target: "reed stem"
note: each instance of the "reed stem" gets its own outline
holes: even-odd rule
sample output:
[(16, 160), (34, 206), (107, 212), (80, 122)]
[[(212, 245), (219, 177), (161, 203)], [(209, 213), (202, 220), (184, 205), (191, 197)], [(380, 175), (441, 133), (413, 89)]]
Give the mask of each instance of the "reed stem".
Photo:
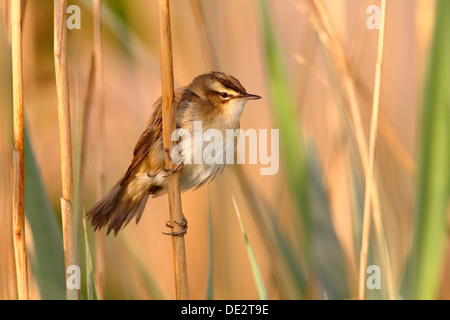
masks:
[(13, 165), (13, 193), (12, 197), (13, 207), (13, 232), (16, 272), (18, 300), (26, 300), (29, 298), (28, 287), (27, 259), (25, 231), (24, 192), (24, 131), (23, 108), (23, 87), (22, 54), (22, 5), (21, 1), (11, 1), (11, 38), (12, 60), (13, 101), (14, 124)]
[[(370, 192), (371, 204), (373, 212), (372, 214), (374, 221), (377, 243), (381, 251), (380, 258), (385, 268), (386, 280), (388, 284), (388, 294), (390, 299), (395, 298), (392, 270), (385, 239), (381, 216), (379, 195), (376, 183), (372, 173), (370, 173), (369, 148), (365, 137), (364, 130), (359, 103), (358, 103), (356, 86), (348, 63), (348, 59), (343, 47), (333, 26), (332, 22), (324, 4), (321, 0), (308, 0), (312, 15), (311, 23), (317, 31), (319, 38), (329, 50), (332, 58), (340, 75), (344, 90), (346, 94), (350, 110), (351, 120), (354, 130), (356, 143), (366, 181), (366, 191)], [(367, 261), (367, 252), (361, 251), (360, 261)], [(367, 228), (367, 221), (365, 227), (363, 224), (363, 228)], [(365, 266), (360, 266), (360, 271)], [(367, 188), (368, 184), (371, 185)]]
[[(167, 150), (165, 159), (166, 169), (171, 170), (174, 166), (169, 155), (174, 145), (170, 138), (172, 133), (175, 128), (175, 107), (173, 103), (174, 97), (174, 87), (171, 32), (170, 17), (169, 0), (159, 0), (160, 45), (161, 49), (161, 70), (162, 92), (163, 141), (165, 150)], [(173, 235), (172, 238), (174, 264), (176, 300), (185, 300), (189, 298), (188, 287), (186, 257), (184, 235), (179, 236)], [(168, 176), (168, 190), (170, 222), (183, 222), (184, 218), (182, 208), (180, 188), (178, 171)], [(173, 229), (174, 233), (183, 231), (183, 227), (175, 223)]]
[[(370, 232), (371, 218), (378, 219), (371, 211), (373, 204), (372, 184), (376, 184), (374, 177), (374, 159), (377, 136), (378, 120), (381, 89), (381, 82), (385, 32), (386, 10), (387, 5), (386, 0), (382, 0), (381, 5), (381, 24), (379, 33), (377, 59), (373, 101), (370, 131), (369, 142), (369, 169), (365, 172), (366, 176), (365, 200), (364, 205), (362, 243), (360, 255), (359, 286), (359, 299), (362, 300), (365, 298), (367, 259)], [(394, 297), (394, 290), (392, 281), (387, 281), (388, 286), (389, 296), (392, 300)], [(384, 256), (389, 260), (389, 255)], [(380, 220), (377, 225), (382, 222)], [(382, 250), (386, 250), (385, 248), (381, 248)]]
[[(95, 63), (96, 69), (95, 73), (96, 79), (97, 104), (98, 126), (98, 140), (97, 147), (98, 155), (97, 178), (96, 187), (97, 199), (100, 200), (104, 194), (105, 188), (104, 160), (105, 150), (105, 115), (104, 92), (103, 50), (102, 41), (101, 0), (94, 0), (93, 10), (94, 22), (94, 52), (96, 64)], [(99, 299), (103, 299), (104, 295), (104, 268), (105, 232), (101, 229), (96, 235), (96, 248), (95, 252), (96, 256), (96, 264), (95, 275), (97, 294)]]
[[(78, 266), (78, 252), (76, 242), (74, 239), (74, 229), (72, 203), (73, 203), (73, 179), (72, 156), (71, 129), (68, 79), (67, 50), (67, 29), (66, 25), (67, 17), (67, 0), (54, 0), (55, 13), (54, 32), (54, 49), (55, 69), (57, 96), (59, 124), (61, 167), (62, 189), (61, 205), (63, 236), (65, 260), (65, 267), (68, 271), (68, 267), (74, 265)], [(80, 290), (76, 288), (72, 289), (66, 286), (67, 299), (72, 300), (76, 300), (80, 298)], [(71, 275), (66, 274), (66, 278)]]

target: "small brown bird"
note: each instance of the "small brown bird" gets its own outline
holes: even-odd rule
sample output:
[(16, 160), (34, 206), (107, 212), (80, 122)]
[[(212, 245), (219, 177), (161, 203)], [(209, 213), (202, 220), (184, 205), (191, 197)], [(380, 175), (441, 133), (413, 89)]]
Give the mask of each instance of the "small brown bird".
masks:
[[(218, 140), (211, 143), (222, 143), (217, 146), (222, 151), (223, 161), (200, 161), (195, 156), (201, 153), (208, 141), (195, 142), (195, 139), (184, 139), (180, 137), (177, 147), (181, 156), (189, 154), (189, 158), (184, 160), (178, 167), (181, 191), (183, 192), (193, 188), (197, 188), (212, 181), (215, 177), (221, 173), (229, 161), (226, 157), (233, 157), (237, 142), (234, 136), (229, 137), (226, 133), (227, 129), (239, 129), (239, 120), (245, 104), (249, 100), (261, 99), (260, 96), (249, 94), (237, 79), (227, 74), (220, 72), (213, 72), (196, 77), (188, 86), (175, 90), (174, 105), (177, 128), (186, 130), (194, 138), (196, 125), (200, 122), (203, 133), (209, 129), (216, 129), (229, 139), (234, 139), (228, 143)], [(165, 153), (163, 145), (162, 128), (162, 112), (161, 98), (156, 101), (153, 114), (147, 127), (134, 148), (134, 156), (126, 172), (122, 177), (112, 188), (87, 214), (92, 226), (97, 230), (107, 225), (107, 235), (113, 229), (115, 234), (135, 216), (137, 224), (141, 216), (149, 196), (157, 197), (167, 192), (167, 176), (173, 173), (165, 171)], [(228, 145), (233, 147), (232, 154), (226, 149)]]

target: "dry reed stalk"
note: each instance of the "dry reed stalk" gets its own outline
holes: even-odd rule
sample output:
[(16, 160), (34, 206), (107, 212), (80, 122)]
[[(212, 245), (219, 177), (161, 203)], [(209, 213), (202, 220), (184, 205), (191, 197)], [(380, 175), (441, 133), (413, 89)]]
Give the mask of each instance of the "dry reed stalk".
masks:
[[(169, 0), (159, 0), (159, 18), (160, 30), (161, 64), (162, 96), (163, 139), (164, 147), (167, 151), (165, 160), (166, 164), (166, 169), (170, 170), (175, 167), (169, 155), (174, 145), (170, 138), (172, 133), (175, 128), (175, 109), (173, 104), (174, 96), (174, 89), (172, 47), (170, 17)], [(179, 236), (173, 235), (172, 239), (174, 263), (176, 300), (185, 300), (189, 298), (188, 287), (186, 257), (184, 235)], [(179, 175), (177, 171), (168, 177), (168, 195), (169, 201), (170, 221), (174, 224), (172, 229), (174, 233), (183, 232), (183, 227), (174, 222), (182, 223), (184, 219), (182, 211), (181, 197), (179, 179)]]
[[(359, 299), (363, 301), (365, 297), (367, 258), (369, 242), (371, 220), (372, 194), (371, 189), (373, 184), (369, 182), (374, 180), (374, 158), (377, 135), (379, 108), (380, 102), (382, 69), (384, 46), (386, 14), (387, 5), (386, 0), (381, 0), (381, 20), (379, 33), (375, 80), (370, 132), (369, 141), (369, 169), (366, 173), (366, 182), (364, 208), (363, 220), (362, 241), (360, 256), (359, 285)], [(394, 287), (389, 288), (389, 292), (394, 292)], [(388, 282), (388, 286), (392, 286), (392, 282)]]
[(23, 86), (22, 53), (22, 5), (21, 1), (12, 1), (11, 6), (11, 39), (12, 61), (13, 100), (14, 126), (13, 159), (13, 191), (12, 195), (13, 211), (13, 232), (16, 272), (18, 299), (25, 300), (29, 299), (28, 286), (27, 259), (25, 232), (24, 190), (24, 131), (23, 108)]
[(344, 49), (334, 29), (328, 13), (322, 1), (318, 0), (308, 0), (311, 13), (311, 24), (316, 30), (320, 39), (329, 50), (335, 63), (346, 93), (350, 109), (351, 118), (354, 128), (356, 141), (365, 177), (369, 174), (370, 191), (373, 216), (378, 244), (381, 251), (381, 258), (386, 269), (386, 281), (388, 284), (388, 294), (390, 299), (394, 299), (395, 297), (393, 276), (382, 224), (378, 191), (373, 174), (367, 173), (370, 171), (369, 150), (365, 137), (361, 114), (356, 92), (356, 87)]
[[(97, 170), (97, 181), (96, 186), (97, 200), (100, 200), (105, 190), (104, 158), (105, 152), (105, 116), (104, 93), (103, 49), (102, 42), (101, 0), (94, 0), (93, 10), (94, 28), (94, 53), (96, 64), (96, 73), (97, 104), (98, 126), (98, 136), (97, 151), (98, 155)], [(96, 264), (95, 275), (97, 295), (99, 299), (103, 299), (104, 295), (104, 258), (105, 232), (101, 229), (96, 235)]]
[[(73, 193), (73, 179), (72, 156), (71, 129), (68, 78), (67, 51), (67, 29), (66, 25), (67, 17), (67, 0), (55, 0), (54, 5), (55, 10), (54, 23), (54, 53), (56, 82), (58, 109), (60, 141), (62, 188), (61, 206), (65, 264), (66, 271), (70, 265), (78, 265), (78, 254), (76, 242), (74, 238), (73, 209), (72, 211)], [(70, 289), (66, 287), (67, 299), (74, 300), (80, 298), (80, 289)]]

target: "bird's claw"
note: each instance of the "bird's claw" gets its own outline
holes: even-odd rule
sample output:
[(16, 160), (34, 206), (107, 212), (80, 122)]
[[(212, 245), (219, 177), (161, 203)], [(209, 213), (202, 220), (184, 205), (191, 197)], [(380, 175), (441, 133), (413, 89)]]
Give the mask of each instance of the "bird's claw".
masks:
[(177, 172), (181, 170), (183, 163), (178, 164), (175, 168), (174, 168), (169, 171), (165, 170), (164, 171), (168, 173), (162, 177), (166, 178)]
[(171, 220), (167, 221), (166, 223), (166, 227), (170, 228), (174, 228), (175, 226), (175, 224), (183, 228), (181, 231), (173, 232), (168, 233), (162, 232), (164, 235), (175, 236), (183, 236), (188, 233), (187, 232), (188, 227), (188, 223), (187, 219), (186, 219), (183, 214), (183, 222), (179, 222)]

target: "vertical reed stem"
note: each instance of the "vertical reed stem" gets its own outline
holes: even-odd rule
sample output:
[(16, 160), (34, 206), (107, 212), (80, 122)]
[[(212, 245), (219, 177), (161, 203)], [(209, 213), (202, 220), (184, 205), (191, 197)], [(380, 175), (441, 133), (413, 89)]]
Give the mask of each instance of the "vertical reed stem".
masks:
[[(103, 61), (101, 15), (101, 0), (94, 0), (93, 12), (94, 20), (94, 52), (96, 64), (96, 83), (97, 95), (98, 135), (99, 133), (97, 147), (98, 157), (96, 192), (98, 201), (103, 195), (105, 187), (104, 161), (105, 149), (105, 132), (104, 117), (105, 113), (104, 98), (104, 82)], [(105, 236), (104, 230), (100, 230), (96, 236), (96, 248), (95, 252), (96, 256), (96, 264), (95, 277), (97, 293), (99, 299), (103, 299), (104, 279), (104, 258)]]
[[(175, 128), (175, 109), (173, 104), (174, 96), (173, 62), (172, 57), (172, 48), (170, 19), (169, 0), (159, 0), (160, 45), (161, 49), (161, 69), (162, 91), (162, 107), (163, 129), (163, 140), (166, 153), (166, 168), (170, 170), (174, 166), (169, 155), (174, 145), (170, 138), (172, 133)], [(187, 271), (185, 245), (184, 236), (174, 236), (172, 238), (174, 262), (175, 282), (176, 296), (177, 300), (185, 300), (189, 298), (188, 289)], [(171, 221), (182, 222), (183, 218), (180, 189), (179, 178), (178, 171), (168, 177), (168, 191), (170, 218)], [(184, 228), (175, 223), (174, 225), (173, 232), (180, 232)]]
[[(66, 271), (70, 265), (78, 265), (78, 255), (76, 243), (74, 240), (74, 228), (72, 211), (73, 191), (72, 145), (71, 140), (71, 129), (68, 80), (67, 49), (67, 29), (66, 25), (67, 17), (67, 0), (54, 0), (54, 15), (54, 53), (56, 82), (58, 109), (60, 141), (61, 166), (62, 186), (61, 208), (65, 262)], [(66, 288), (67, 299), (75, 300), (80, 298), (80, 290)]]
[(23, 83), (22, 60), (22, 5), (21, 1), (11, 1), (11, 38), (12, 60), (13, 101), (14, 125), (13, 164), (13, 193), (12, 197), (13, 207), (13, 232), (16, 272), (18, 299), (25, 300), (29, 299), (28, 290), (27, 259), (25, 235), (24, 189), (24, 134), (23, 111)]
[[(367, 258), (369, 242), (371, 219), (371, 208), (374, 204), (373, 203), (372, 185), (376, 183), (373, 175), (374, 167), (374, 158), (377, 135), (379, 107), (380, 103), (381, 83), (382, 68), (384, 45), (386, 13), (387, 0), (382, 0), (381, 5), (381, 24), (379, 34), (378, 46), (374, 92), (372, 111), (369, 144), (369, 169), (366, 171), (365, 196), (363, 222), (362, 245), (360, 255), (359, 286), (359, 299), (363, 300), (365, 297)], [(394, 290), (392, 287), (392, 281), (388, 281), (389, 290), (390, 294), (390, 298), (393, 298), (392, 294)]]

